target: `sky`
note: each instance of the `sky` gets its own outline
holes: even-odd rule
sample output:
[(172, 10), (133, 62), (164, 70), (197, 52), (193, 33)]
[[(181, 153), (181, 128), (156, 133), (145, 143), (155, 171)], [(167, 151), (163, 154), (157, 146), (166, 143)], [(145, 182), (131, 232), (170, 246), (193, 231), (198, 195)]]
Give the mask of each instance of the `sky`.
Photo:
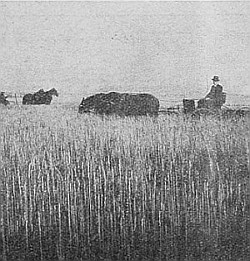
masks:
[(0, 75), (1, 91), (12, 92), (33, 92), (41, 88), (47, 90), (55, 87), (60, 93), (62, 98), (71, 95), (74, 99), (100, 92), (116, 91), (127, 92), (148, 92), (161, 99), (167, 99), (174, 96), (191, 97), (196, 98), (206, 94), (212, 83), (211, 78), (215, 75), (219, 76), (225, 91), (231, 95), (239, 94), (250, 95), (250, 61), (249, 57), (250, 39), (250, 2), (26, 2), (0, 2)]

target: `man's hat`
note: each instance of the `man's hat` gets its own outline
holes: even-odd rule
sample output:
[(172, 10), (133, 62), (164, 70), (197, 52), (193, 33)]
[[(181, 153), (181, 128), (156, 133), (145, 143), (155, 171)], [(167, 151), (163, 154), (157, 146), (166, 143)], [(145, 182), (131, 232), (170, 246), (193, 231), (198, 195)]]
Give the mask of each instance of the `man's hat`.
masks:
[(215, 76), (211, 79), (214, 81), (220, 81), (218, 76)]

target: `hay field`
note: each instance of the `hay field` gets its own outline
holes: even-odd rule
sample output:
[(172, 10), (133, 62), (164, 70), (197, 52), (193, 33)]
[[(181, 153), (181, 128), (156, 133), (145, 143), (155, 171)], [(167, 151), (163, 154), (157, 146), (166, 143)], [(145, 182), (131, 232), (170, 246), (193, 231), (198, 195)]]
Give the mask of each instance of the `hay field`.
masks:
[(144, 117), (138, 119), (79, 115), (74, 108), (66, 108), (59, 106), (22, 107), (1, 108), (0, 123), (0, 165), (1, 213), (0, 259), (5, 260), (167, 260), (246, 260), (250, 257), (249, 240), (249, 204), (248, 200), (249, 164), (249, 150), (247, 143), (249, 128), (245, 121), (228, 121), (211, 118), (196, 120), (185, 119), (181, 116), (161, 116), (157, 119)]

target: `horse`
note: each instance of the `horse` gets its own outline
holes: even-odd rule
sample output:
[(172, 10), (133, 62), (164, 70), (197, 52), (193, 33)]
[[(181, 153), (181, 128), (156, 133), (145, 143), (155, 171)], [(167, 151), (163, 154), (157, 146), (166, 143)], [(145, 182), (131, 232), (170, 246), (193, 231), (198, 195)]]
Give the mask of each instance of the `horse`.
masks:
[(24, 96), (22, 102), (23, 105), (39, 105), (43, 104), (47, 105), (51, 104), (52, 99), (52, 95), (53, 97), (55, 95), (57, 98), (59, 95), (56, 89), (54, 88), (50, 90), (45, 92), (43, 89), (41, 89), (37, 92), (33, 94), (29, 93), (25, 95)]

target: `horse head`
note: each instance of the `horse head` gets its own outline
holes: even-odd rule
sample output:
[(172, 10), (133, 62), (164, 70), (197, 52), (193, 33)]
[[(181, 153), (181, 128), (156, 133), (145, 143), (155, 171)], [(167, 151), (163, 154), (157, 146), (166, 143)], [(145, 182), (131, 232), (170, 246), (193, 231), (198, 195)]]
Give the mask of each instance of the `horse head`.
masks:
[(54, 88), (53, 88), (46, 93), (49, 93), (51, 95), (55, 95), (57, 98), (59, 95), (56, 89)]

